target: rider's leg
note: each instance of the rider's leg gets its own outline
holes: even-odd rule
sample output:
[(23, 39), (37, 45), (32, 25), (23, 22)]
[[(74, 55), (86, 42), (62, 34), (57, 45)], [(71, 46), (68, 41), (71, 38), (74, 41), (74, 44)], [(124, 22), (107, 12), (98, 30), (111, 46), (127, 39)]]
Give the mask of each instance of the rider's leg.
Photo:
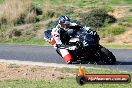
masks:
[(73, 59), (71, 55), (68, 51), (69, 50), (63, 49), (61, 49), (59, 50), (66, 63), (68, 64), (72, 63)]

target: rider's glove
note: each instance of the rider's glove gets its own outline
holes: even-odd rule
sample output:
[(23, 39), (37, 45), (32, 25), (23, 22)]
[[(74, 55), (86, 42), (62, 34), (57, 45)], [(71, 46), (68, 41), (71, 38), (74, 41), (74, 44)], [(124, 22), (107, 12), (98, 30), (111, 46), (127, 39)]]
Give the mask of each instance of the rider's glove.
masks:
[(97, 35), (97, 32), (93, 30), (89, 27), (84, 27), (88, 34), (95, 35)]

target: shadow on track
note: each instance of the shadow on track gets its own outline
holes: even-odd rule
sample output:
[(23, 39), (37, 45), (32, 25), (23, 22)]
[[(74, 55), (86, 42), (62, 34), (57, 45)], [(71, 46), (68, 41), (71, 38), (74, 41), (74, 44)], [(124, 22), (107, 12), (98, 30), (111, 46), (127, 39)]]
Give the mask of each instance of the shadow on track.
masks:
[(118, 65), (132, 65), (132, 62), (128, 62), (122, 61), (124, 62), (118, 61), (115, 63)]

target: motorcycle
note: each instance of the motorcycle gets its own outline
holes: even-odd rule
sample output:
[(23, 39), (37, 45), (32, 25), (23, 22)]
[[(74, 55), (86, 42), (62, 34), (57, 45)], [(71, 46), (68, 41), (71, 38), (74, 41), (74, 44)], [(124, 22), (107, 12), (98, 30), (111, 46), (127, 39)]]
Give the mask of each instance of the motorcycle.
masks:
[[(80, 28), (76, 27), (71, 27), (70, 29), (66, 31), (62, 30), (60, 34), (61, 34), (60, 38), (65, 46), (66, 47), (62, 47), (60, 48), (64, 48), (68, 50), (72, 56), (74, 60), (73, 62), (80, 62), (78, 63), (83, 62), (81, 63), (89, 62), (93, 63), (102, 64), (112, 65), (116, 63), (116, 59), (112, 52), (107, 49), (101, 45), (99, 43), (100, 38), (96, 31), (95, 31), (88, 27), (84, 27)], [(45, 31), (44, 32), (44, 39), (49, 42), (51, 42), (51, 31), (53, 30), (47, 30)], [(58, 49), (57, 48), (57, 52), (61, 57), (61, 55)]]

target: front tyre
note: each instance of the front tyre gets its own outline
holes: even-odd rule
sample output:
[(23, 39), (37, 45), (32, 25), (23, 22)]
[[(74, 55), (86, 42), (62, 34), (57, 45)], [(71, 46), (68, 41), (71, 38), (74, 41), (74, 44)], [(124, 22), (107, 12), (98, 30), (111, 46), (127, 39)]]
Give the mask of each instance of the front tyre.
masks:
[(100, 58), (101, 62), (105, 63), (103, 64), (114, 65), (116, 63), (116, 59), (112, 52), (111, 52), (107, 49), (105, 47), (101, 47), (100, 50), (101, 56), (100, 54), (101, 57)]

